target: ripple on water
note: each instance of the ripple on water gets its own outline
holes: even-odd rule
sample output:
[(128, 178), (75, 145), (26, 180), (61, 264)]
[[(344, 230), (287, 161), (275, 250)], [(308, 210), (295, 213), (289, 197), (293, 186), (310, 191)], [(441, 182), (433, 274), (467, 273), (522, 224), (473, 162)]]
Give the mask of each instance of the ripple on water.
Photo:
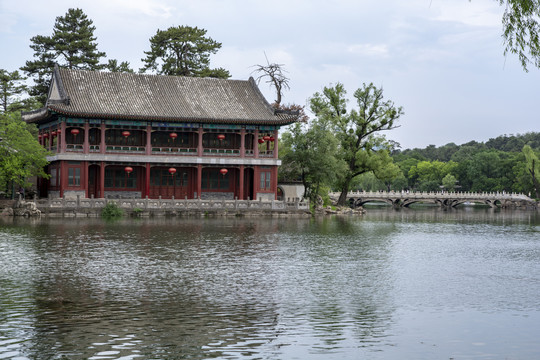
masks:
[[(32, 228), (0, 230), (0, 358), (37, 358), (41, 355), (82, 359), (117, 359), (189, 357), (194, 358), (259, 358), (278, 359), (297, 358), (334, 359), (363, 357), (375, 359), (396, 358), (449, 358), (456, 354), (465, 358), (490, 352), (511, 357), (533, 358), (539, 352), (528, 334), (537, 333), (540, 283), (538, 228), (514, 219), (476, 224), (465, 216), (419, 215), (413, 218), (403, 213), (357, 219), (290, 220), (284, 219), (174, 219), (153, 219), (106, 224), (99, 221), (56, 222), (49, 220)], [(494, 345), (495, 337), (509, 336), (503, 327), (512, 325), (516, 335), (512, 338), (525, 352)], [(443, 329), (451, 331), (451, 338), (446, 338)]]

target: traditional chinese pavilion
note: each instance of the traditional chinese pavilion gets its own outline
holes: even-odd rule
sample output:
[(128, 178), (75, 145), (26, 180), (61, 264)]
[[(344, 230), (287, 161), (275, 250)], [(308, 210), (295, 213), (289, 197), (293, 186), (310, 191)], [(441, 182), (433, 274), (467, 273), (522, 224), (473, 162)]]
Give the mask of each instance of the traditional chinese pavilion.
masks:
[(277, 194), (278, 148), (278, 129), (297, 120), (297, 115), (276, 110), (266, 101), (252, 78), (246, 81), (219, 79), (71, 70), (56, 67), (53, 73), (46, 106), (41, 109), (23, 114), (23, 119), (38, 126), (40, 143), (52, 153), (47, 171), (51, 179), (40, 179), (38, 185), (41, 196), (63, 197), (128, 198), (148, 198), (257, 199), (275, 199)]

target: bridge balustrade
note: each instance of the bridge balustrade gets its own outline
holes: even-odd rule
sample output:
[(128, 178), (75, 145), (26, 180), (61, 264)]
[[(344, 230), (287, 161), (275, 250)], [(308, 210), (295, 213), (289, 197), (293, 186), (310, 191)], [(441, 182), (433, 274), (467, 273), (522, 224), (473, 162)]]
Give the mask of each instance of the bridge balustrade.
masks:
[[(352, 191), (347, 194), (347, 198), (364, 203), (370, 201), (379, 201), (401, 206), (407, 206), (412, 203), (424, 200), (431, 202), (440, 204), (443, 206), (456, 206), (468, 201), (473, 202), (482, 202), (493, 207), (497, 203), (502, 205), (524, 203), (535, 206), (535, 201), (524, 194), (500, 192), (442, 192), (392, 191)], [(340, 193), (331, 193), (329, 197), (335, 200), (339, 197)]]

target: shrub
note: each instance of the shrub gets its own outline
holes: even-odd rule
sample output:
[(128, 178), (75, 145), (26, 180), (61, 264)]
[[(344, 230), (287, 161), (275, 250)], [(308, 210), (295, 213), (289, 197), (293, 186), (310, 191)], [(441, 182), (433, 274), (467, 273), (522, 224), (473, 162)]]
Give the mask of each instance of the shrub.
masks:
[(115, 202), (108, 202), (101, 212), (101, 216), (106, 219), (111, 219), (118, 218), (123, 216), (123, 210), (120, 208), (118, 206)]

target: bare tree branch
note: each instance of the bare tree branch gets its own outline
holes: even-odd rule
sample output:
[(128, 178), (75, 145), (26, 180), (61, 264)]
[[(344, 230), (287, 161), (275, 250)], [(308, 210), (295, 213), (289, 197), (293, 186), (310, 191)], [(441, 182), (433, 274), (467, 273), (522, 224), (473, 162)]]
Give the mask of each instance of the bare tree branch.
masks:
[(282, 64), (273, 63), (271, 64), (265, 54), (267, 65), (262, 65), (258, 64), (253, 66), (257, 68), (251, 73), (257, 73), (261, 74), (256, 78), (257, 83), (260, 83), (261, 80), (267, 78), (266, 83), (268, 83), (276, 89), (276, 96), (275, 105), (280, 106), (283, 95), (283, 91), (286, 89), (290, 89), (289, 84), (289, 78), (285, 76), (286, 71), (283, 68), (284, 65)]

